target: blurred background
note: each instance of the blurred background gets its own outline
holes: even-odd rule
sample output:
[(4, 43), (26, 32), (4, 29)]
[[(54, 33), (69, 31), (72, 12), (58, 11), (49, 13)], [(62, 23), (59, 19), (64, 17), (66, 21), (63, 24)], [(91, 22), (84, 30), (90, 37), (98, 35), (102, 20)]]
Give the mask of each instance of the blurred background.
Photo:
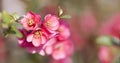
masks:
[[(25, 12), (32, 11), (36, 13), (40, 13), (43, 16), (49, 13), (58, 15), (57, 14), (58, 12), (58, 6), (62, 6), (60, 7), (64, 10), (64, 14), (68, 14), (72, 16), (71, 17), (70, 19), (65, 19), (69, 24), (70, 25), (71, 35), (71, 39), (74, 44), (74, 53), (72, 57), (72, 59), (73, 63), (118, 63), (116, 62), (113, 61), (118, 61), (114, 58), (117, 58), (120, 54), (119, 49), (120, 51), (119, 47), (115, 46), (111, 46), (109, 47), (96, 44), (96, 38), (101, 35), (100, 33), (102, 25), (105, 23), (110, 21), (111, 17), (120, 12), (120, 0), (0, 0), (0, 12), (4, 10), (8, 11), (9, 13), (13, 13), (15, 12), (19, 14), (19, 15), (23, 15), (27, 13)], [(15, 37), (13, 36), (12, 35), (7, 38), (4, 38), (2, 34), (2, 30), (0, 27), (0, 63), (49, 63), (49, 61), (50, 61), (48, 57), (43, 57), (36, 54), (30, 54), (28, 53), (23, 49), (17, 46), (17, 41)], [(101, 62), (103, 61), (108, 61), (106, 62)], [(102, 53), (101, 51), (102, 49)], [(101, 55), (102, 54), (104, 55)]]

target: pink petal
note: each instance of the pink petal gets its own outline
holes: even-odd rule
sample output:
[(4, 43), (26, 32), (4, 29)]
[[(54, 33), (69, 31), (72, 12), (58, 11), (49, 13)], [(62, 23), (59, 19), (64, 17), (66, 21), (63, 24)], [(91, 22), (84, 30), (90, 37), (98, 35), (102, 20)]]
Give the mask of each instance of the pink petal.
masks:
[(32, 43), (35, 47), (39, 47), (41, 44), (41, 39), (39, 38), (40, 39), (33, 38)]
[(45, 21), (46, 21), (51, 18), (51, 14), (49, 14), (45, 16)]
[(27, 41), (30, 42), (31, 42), (33, 38), (33, 34), (31, 34), (27, 36)]
[(18, 38), (18, 42), (20, 45), (25, 41), (23, 40), (19, 40)]
[(42, 36), (41, 38), (42, 42), (41, 41), (42, 44), (46, 43), (46, 37)]
[(53, 58), (57, 60), (64, 59), (66, 57), (65, 53), (58, 51), (60, 52), (57, 51), (53, 53), (52, 56)]
[(42, 50), (38, 53), (43, 56), (45, 55), (45, 52)]
[(50, 55), (51, 53), (52, 55), (52, 47), (50, 46), (46, 47), (45, 50), (46, 54)]

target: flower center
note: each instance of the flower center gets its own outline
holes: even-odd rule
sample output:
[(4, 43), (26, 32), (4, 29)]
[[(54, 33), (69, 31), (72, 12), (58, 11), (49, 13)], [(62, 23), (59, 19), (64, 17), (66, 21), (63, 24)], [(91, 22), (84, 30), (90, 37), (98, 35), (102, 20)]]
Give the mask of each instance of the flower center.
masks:
[(31, 18), (28, 23), (29, 27), (30, 26), (34, 25), (34, 22)]
[(38, 39), (39, 37), (40, 39), (41, 33), (42, 35), (41, 31), (37, 30), (38, 31), (34, 32), (34, 37)]
[(48, 20), (46, 23), (47, 26), (50, 26), (50, 22)]
[(63, 45), (61, 43), (56, 49), (60, 51), (63, 50)]

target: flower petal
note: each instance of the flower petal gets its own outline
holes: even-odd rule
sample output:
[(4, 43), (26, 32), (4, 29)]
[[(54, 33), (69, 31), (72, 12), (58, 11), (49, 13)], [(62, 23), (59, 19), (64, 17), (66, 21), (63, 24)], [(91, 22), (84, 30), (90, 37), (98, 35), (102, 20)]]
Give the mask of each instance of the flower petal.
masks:
[(38, 53), (43, 56), (45, 55), (45, 52), (42, 50)]
[(39, 47), (41, 44), (41, 39), (39, 38), (40, 39), (33, 38), (32, 43), (35, 47)]
[(46, 37), (42, 36), (41, 38), (42, 42), (40, 43), (45, 44), (46, 42)]
[(57, 51), (53, 53), (52, 56), (53, 58), (57, 60), (62, 59), (64, 59), (66, 56), (64, 52), (57, 52)]
[(52, 54), (52, 50), (53, 51), (51, 46), (49, 46), (45, 48), (46, 55), (47, 54), (49, 55)]
[(27, 41), (30, 42), (31, 42), (33, 38), (33, 34), (31, 34), (27, 36)]

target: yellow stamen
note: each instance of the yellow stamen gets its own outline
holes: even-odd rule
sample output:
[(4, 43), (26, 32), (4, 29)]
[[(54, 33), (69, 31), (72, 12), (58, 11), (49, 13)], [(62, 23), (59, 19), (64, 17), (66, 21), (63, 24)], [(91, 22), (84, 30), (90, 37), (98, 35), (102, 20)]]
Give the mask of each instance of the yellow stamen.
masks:
[(36, 38), (40, 38), (41, 34), (41, 32), (40, 31), (36, 31), (34, 34), (35, 39)]
[(29, 21), (29, 25), (33, 25), (34, 23), (34, 22), (31, 18)]

